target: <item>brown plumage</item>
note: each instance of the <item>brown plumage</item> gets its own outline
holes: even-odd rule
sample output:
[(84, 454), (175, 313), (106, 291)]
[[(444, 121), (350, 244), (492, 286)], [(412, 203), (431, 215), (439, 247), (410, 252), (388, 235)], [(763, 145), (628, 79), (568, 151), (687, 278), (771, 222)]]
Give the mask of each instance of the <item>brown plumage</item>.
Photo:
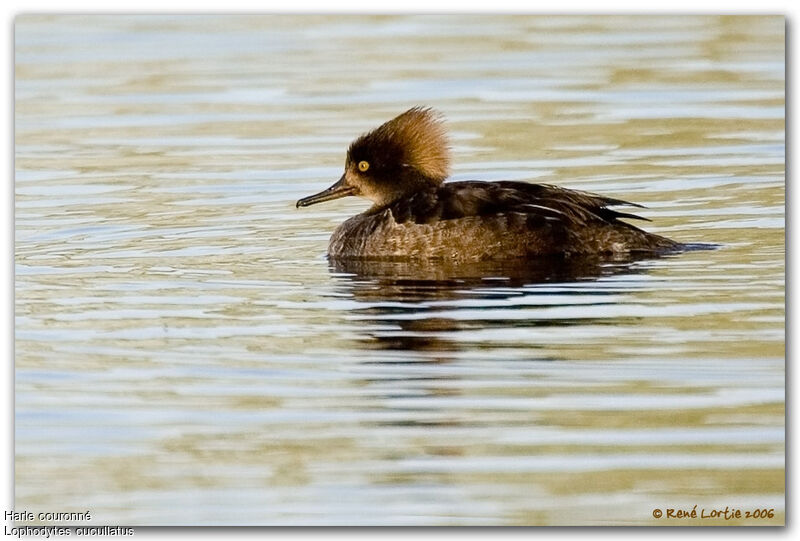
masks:
[(298, 207), (350, 195), (359, 195), (374, 202), (369, 210), (347, 220), (335, 230), (330, 240), (329, 255), (338, 258), (376, 258), (380, 259), (441, 258), (473, 261), (491, 259), (527, 258), (548, 255), (560, 255), (647, 252), (658, 253), (678, 249), (681, 245), (666, 238), (646, 232), (620, 219), (642, 219), (610, 208), (617, 205), (636, 205), (608, 197), (546, 185), (504, 181), (494, 182), (468, 181), (445, 183), (449, 168), (449, 155), (446, 134), (439, 114), (428, 108), (415, 107), (355, 140), (348, 149), (345, 170), (340, 180), (329, 189), (298, 201)]
[(375, 161), (394, 161), (398, 163), (412, 164), (423, 176), (442, 183), (449, 176), (450, 158), (447, 135), (441, 114), (431, 108), (414, 107), (357, 139), (350, 146), (347, 154), (358, 162), (361, 157)]

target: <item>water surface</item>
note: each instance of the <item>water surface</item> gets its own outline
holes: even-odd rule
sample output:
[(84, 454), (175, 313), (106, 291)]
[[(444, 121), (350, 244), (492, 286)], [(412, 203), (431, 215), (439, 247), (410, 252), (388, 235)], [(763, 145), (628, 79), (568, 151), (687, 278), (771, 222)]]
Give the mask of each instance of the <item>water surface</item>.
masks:
[[(243, 524), (354, 525), (689, 524), (652, 516), (655, 508), (774, 508), (775, 518), (726, 523), (781, 524), (784, 518), (784, 319), (785, 315), (784, 22), (782, 17), (345, 16), (20, 16), (15, 21), (16, 510), (92, 512), (92, 525)], [(453, 141), (454, 180), (517, 180), (551, 183), (643, 203), (647, 229), (683, 242), (709, 243), (719, 248), (639, 261), (612, 260), (519, 266), (336, 265), (323, 256), (333, 227), (368, 204), (352, 199), (296, 210), (293, 202), (338, 180), (349, 140), (414, 105), (432, 105), (446, 114)]]

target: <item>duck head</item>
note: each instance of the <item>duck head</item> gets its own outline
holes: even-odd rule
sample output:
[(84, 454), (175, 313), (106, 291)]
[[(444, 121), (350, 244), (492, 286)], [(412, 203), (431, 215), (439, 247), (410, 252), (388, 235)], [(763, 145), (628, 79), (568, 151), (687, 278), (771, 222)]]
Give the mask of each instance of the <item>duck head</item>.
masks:
[(361, 196), (373, 202), (373, 209), (383, 207), (423, 189), (442, 184), (449, 174), (449, 147), (441, 114), (430, 108), (414, 107), (355, 140), (350, 146), (347, 153), (344, 172), (339, 181), (324, 191), (299, 200), (296, 206), (302, 207), (351, 195)]

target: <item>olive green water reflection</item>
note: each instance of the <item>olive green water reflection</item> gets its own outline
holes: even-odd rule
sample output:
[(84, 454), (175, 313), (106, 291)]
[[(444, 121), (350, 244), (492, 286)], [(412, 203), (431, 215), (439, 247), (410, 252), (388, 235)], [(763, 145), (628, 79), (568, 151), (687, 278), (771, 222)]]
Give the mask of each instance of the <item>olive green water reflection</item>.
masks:
[[(691, 524), (652, 516), (654, 508), (774, 508), (774, 518), (696, 523), (782, 524), (784, 514), (784, 22), (781, 17), (309, 16), (214, 16), (20, 16), (15, 21), (16, 510), (92, 512), (92, 524), (453, 524)], [(334, 225), (367, 205), (350, 199), (296, 211), (294, 200), (330, 185), (338, 176), (351, 138), (417, 103), (434, 106), (446, 113), (453, 136), (455, 179), (507, 179), (554, 183), (646, 204), (647, 229), (682, 241), (719, 244), (719, 248), (639, 261), (585, 261), (565, 267), (422, 268), (411, 266), (343, 266), (323, 256)]]

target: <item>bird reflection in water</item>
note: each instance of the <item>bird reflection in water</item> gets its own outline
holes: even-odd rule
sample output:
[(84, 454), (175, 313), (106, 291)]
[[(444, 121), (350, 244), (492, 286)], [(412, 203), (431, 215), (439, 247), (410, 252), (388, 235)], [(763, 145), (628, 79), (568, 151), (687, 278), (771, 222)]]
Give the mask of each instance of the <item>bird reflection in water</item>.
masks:
[[(464, 349), (468, 344), (458, 339), (463, 331), (520, 327), (536, 328), (597, 323), (583, 318), (521, 318), (517, 310), (535, 308), (538, 304), (534, 298), (519, 303), (502, 301), (516, 297), (564, 295), (597, 295), (597, 303), (612, 302), (603, 298), (620, 293), (618, 288), (593, 288), (590, 283), (610, 276), (643, 274), (647, 268), (636, 264), (645, 257), (618, 254), (602, 256), (540, 258), (535, 260), (516, 260), (469, 262), (450, 262), (442, 260), (394, 260), (330, 259), (330, 271), (338, 277), (340, 284), (352, 298), (366, 305), (352, 312), (353, 317), (364, 324), (363, 348), (424, 352), (439, 352), (443, 355), (424, 357), (430, 362), (447, 362), (447, 353)], [(553, 304), (552, 299), (540, 305), (550, 307), (559, 306), (581, 310), (581, 304)], [(453, 317), (454, 312), (469, 309), (471, 313)], [(490, 310), (492, 316), (481, 317), (479, 312)], [(507, 316), (498, 315), (497, 309), (507, 311)], [(579, 287), (582, 281), (588, 287)]]

